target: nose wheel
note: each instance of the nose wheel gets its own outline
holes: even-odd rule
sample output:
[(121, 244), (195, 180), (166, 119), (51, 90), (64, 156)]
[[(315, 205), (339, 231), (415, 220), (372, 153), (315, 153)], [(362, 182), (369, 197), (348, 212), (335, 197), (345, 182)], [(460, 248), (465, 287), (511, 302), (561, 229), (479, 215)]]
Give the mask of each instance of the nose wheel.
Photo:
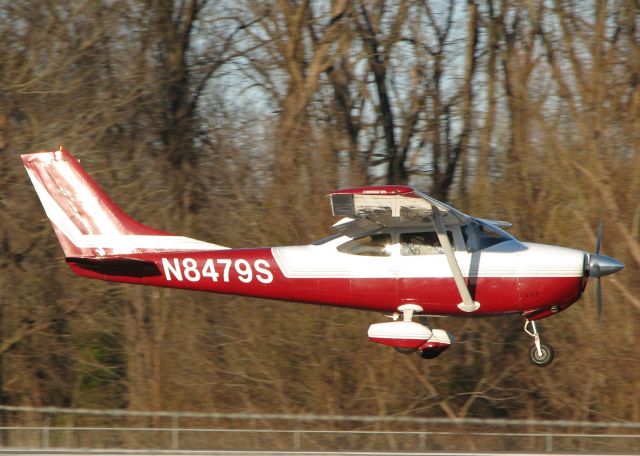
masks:
[[(534, 343), (529, 352), (530, 361), (537, 367), (544, 367), (550, 364), (554, 358), (554, 352), (552, 347), (547, 343), (542, 342), (539, 335), (535, 321), (527, 320), (525, 322), (524, 331), (534, 339)], [(531, 331), (527, 328), (531, 325)]]

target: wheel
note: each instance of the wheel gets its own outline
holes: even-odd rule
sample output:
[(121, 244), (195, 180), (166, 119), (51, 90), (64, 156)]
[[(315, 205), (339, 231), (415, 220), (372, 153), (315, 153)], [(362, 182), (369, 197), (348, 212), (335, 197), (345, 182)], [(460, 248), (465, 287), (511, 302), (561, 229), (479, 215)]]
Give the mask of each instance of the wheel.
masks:
[(420, 356), (424, 359), (433, 359), (440, 355), (444, 350), (448, 348), (448, 344), (447, 346), (441, 347), (435, 347), (427, 349), (424, 350), (420, 352)]
[(552, 362), (554, 358), (554, 353), (553, 349), (550, 345), (545, 343), (541, 343), (540, 349), (541, 347), (542, 356), (539, 355), (537, 350), (535, 344), (531, 346), (530, 353), (529, 351), (530, 360), (535, 366), (542, 367), (548, 366)]

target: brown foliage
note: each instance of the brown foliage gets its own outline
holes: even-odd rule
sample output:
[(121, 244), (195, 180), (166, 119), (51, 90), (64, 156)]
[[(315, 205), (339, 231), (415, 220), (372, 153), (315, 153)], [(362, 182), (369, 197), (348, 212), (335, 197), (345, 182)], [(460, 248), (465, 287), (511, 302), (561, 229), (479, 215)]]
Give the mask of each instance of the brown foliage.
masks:
[[(77, 3), (25, 1), (0, 5), (0, 320), (1, 396), (2, 403), (148, 409), (520, 417), (623, 420), (640, 420), (637, 392), (640, 387), (636, 334), (639, 322), (640, 210), (640, 51), (637, 1), (595, 2), (579, 9), (563, 2), (552, 9), (543, 1), (438, 2), (412, 1), (255, 2), (251, 0), (223, 3), (194, 0)], [(558, 359), (545, 371), (528, 366), (525, 351), (529, 342), (518, 318), (435, 321), (458, 335), (460, 343), (435, 361), (402, 356), (367, 342), (365, 328), (379, 317), (350, 311), (94, 282), (74, 278), (60, 259), (61, 253), (20, 164), (18, 153), (55, 147), (63, 141), (124, 209), (150, 225), (231, 246), (306, 243), (327, 233), (331, 220), (323, 196), (336, 187), (382, 182), (409, 182), (476, 215), (511, 220), (522, 238), (591, 250), (599, 212), (605, 210), (605, 252), (625, 261), (627, 272), (605, 282), (605, 323), (597, 327), (590, 292), (567, 313), (542, 322), (544, 337), (555, 345)]]

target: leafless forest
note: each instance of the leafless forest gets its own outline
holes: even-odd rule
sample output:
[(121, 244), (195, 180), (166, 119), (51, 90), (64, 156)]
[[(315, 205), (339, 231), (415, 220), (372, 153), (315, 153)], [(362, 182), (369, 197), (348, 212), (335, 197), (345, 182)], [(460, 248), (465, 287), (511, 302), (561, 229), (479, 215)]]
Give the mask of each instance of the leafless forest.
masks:
[[(640, 421), (640, 3), (636, 0), (458, 0), (334, 0), (330, 1), (178, 0), (0, 1), (0, 400), (3, 404), (153, 410), (531, 418)], [(429, 361), (401, 355), (367, 341), (367, 325), (384, 319), (380, 315), (337, 309), (105, 283), (73, 276), (19, 160), (19, 153), (56, 148), (60, 143), (70, 150), (122, 208), (150, 226), (233, 247), (307, 243), (331, 233), (332, 219), (326, 194), (336, 188), (377, 183), (408, 183), (471, 214), (513, 222), (512, 233), (522, 239), (593, 250), (600, 213), (604, 213), (604, 252), (626, 263), (626, 271), (604, 280), (605, 320), (598, 326), (591, 283), (581, 301), (566, 312), (541, 322), (542, 336), (556, 347), (556, 362), (543, 370), (529, 365), (522, 318), (440, 319), (436, 325), (455, 333), (459, 342), (438, 359)]]

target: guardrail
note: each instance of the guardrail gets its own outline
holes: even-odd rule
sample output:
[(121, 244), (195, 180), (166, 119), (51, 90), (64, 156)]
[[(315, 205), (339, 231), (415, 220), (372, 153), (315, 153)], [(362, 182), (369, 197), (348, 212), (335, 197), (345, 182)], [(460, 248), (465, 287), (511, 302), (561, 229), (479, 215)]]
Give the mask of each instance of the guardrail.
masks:
[[(50, 449), (66, 448), (101, 449), (248, 450), (304, 450), (325, 451), (337, 449), (381, 451), (434, 451), (452, 449), (474, 451), (498, 451), (517, 450), (540, 451), (588, 451), (627, 452), (640, 450), (640, 422), (591, 422), (567, 420), (517, 420), (468, 418), (456, 419), (395, 416), (366, 416), (177, 412), (77, 409), (0, 406), (3, 426), (0, 426), (0, 441), (3, 447)], [(320, 424), (326, 428), (317, 429)]]

